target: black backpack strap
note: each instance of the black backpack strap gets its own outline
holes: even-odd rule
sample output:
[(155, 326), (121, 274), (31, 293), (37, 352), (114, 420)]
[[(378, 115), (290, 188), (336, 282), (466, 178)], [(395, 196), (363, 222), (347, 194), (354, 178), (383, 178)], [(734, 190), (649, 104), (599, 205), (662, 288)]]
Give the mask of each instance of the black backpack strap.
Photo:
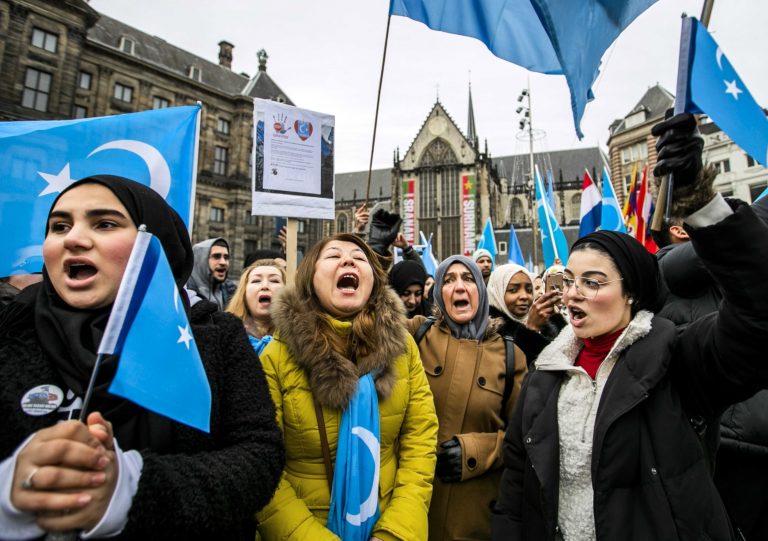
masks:
[(507, 422), (506, 414), (507, 406), (510, 397), (514, 386), (515, 362), (515, 345), (514, 340), (511, 336), (503, 335), (502, 336), (505, 346), (505, 384), (502, 399), (502, 403), (501, 414), (503, 419)]
[(417, 330), (414, 335), (414, 339), (417, 345), (418, 345), (432, 325), (436, 322), (436, 318), (433, 316), (428, 316), (424, 321)]

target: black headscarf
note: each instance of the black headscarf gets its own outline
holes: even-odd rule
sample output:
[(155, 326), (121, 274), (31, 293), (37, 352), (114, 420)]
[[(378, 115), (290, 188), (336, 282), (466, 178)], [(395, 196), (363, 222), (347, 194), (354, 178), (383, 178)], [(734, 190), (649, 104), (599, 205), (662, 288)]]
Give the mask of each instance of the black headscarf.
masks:
[(641, 243), (629, 235), (612, 231), (598, 231), (585, 236), (579, 239), (573, 244), (571, 252), (576, 251), (577, 247), (587, 244), (596, 245), (602, 251), (609, 255), (623, 278), (623, 287), (633, 300), (632, 311), (633, 315), (641, 310), (646, 310), (656, 313), (663, 305), (664, 300), (662, 292), (661, 277), (657, 260), (653, 255), (649, 253)]
[[(111, 311), (112, 306), (92, 310), (72, 308), (57, 294), (45, 269), (42, 282), (34, 299), (35, 329), (41, 349), (52, 362), (68, 388), (81, 397), (85, 394), (96, 358), (99, 345)], [(166, 254), (177, 285), (181, 291), (191, 272), (193, 264), (192, 249), (187, 229), (179, 215), (155, 192), (146, 186), (124, 178), (111, 176), (93, 176), (75, 182), (58, 196), (51, 209), (63, 194), (83, 184), (99, 184), (112, 191), (125, 207), (135, 225), (145, 224), (149, 232), (158, 237)], [(89, 410), (102, 412), (113, 425), (116, 436), (124, 448), (161, 447), (168, 442), (163, 434), (168, 421), (107, 392), (117, 367), (117, 357), (111, 356), (104, 359)], [(186, 295), (179, 295), (187, 306)]]
[[(403, 260), (394, 265), (389, 272), (389, 283), (398, 294), (402, 296), (407, 288), (414, 284), (418, 285), (423, 289), (427, 278), (427, 274), (422, 265), (414, 261), (407, 260)], [(431, 310), (432, 304), (423, 296), (420, 304), (411, 312), (407, 312), (410, 319), (416, 315), (423, 315), (427, 316), (431, 314)]]

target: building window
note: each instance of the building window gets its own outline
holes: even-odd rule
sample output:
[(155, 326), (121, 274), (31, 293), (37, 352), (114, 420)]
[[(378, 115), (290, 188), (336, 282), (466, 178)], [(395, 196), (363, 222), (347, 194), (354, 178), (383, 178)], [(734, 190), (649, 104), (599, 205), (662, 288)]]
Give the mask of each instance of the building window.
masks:
[(52, 76), (48, 73), (31, 68), (27, 68), (22, 99), (22, 106), (39, 111), (46, 112), (50, 91)]
[(245, 224), (248, 225), (257, 225), (259, 216), (257, 215), (253, 215), (251, 211), (251, 210), (246, 209), (245, 214)]
[(304, 220), (299, 220), (297, 225), (298, 225), (297, 231), (300, 235), (301, 234), (305, 233), (306, 227), (306, 221)]
[(730, 167), (730, 163), (729, 159), (726, 159), (721, 161), (715, 162), (713, 164), (719, 173), (726, 173), (730, 172), (731, 168)]
[(646, 112), (643, 110), (632, 114), (625, 118), (625, 128), (628, 129), (641, 124), (646, 121)]
[(83, 107), (84, 106), (75, 105), (73, 108), (73, 118), (78, 119), (86, 118), (87, 116), (87, 108)]
[(132, 101), (132, 87), (124, 85), (120, 83), (116, 83), (114, 89), (114, 98), (121, 101), (129, 103)]
[(522, 203), (519, 198), (515, 198), (511, 200), (511, 212), (510, 221), (514, 224), (519, 226), (524, 224), (527, 222), (525, 210)]
[(506, 254), (507, 252), (507, 242), (505, 241), (499, 241), (498, 245), (499, 249), (498, 253), (501, 254)]
[(55, 54), (57, 48), (58, 35), (37, 28), (33, 28), (31, 44), (35, 47), (40, 48)]
[(123, 52), (134, 56), (134, 51), (135, 43), (132, 39), (128, 38), (129, 37), (121, 36), (119, 44), (119, 49)]
[(622, 164), (630, 164), (635, 162), (647, 160), (648, 154), (648, 148), (646, 144), (642, 142), (621, 149), (621, 156)]
[(167, 99), (157, 96), (153, 96), (153, 109), (161, 109), (169, 107), (170, 103)]
[(228, 135), (230, 134), (230, 122), (227, 120), (222, 118), (218, 118), (217, 123), (216, 131), (221, 134)]
[(200, 68), (196, 66), (191, 66), (190, 65), (188, 74), (190, 78), (195, 79), (193, 80), (201, 81), (201, 77), (202, 73)]
[(214, 162), (214, 173), (222, 175), (227, 175), (228, 148), (218, 146), (215, 147)]
[(92, 76), (89, 72), (81, 71), (79, 73), (78, 86), (80, 89), (87, 90), (91, 89), (92, 80)]
[(337, 222), (337, 228), (336, 232), (339, 233), (346, 233), (347, 231), (347, 219), (346, 215), (343, 215), (343, 214), (338, 217)]
[(243, 241), (244, 245), (244, 253), (246, 256), (250, 255), (254, 253), (258, 250), (258, 246), (256, 241), (252, 240), (245, 240)]
[(747, 166), (748, 167), (752, 167), (754, 166), (756, 162), (755, 161), (750, 155), (746, 154)]
[(219, 207), (210, 207), (210, 221), (217, 223), (224, 223), (224, 209)]

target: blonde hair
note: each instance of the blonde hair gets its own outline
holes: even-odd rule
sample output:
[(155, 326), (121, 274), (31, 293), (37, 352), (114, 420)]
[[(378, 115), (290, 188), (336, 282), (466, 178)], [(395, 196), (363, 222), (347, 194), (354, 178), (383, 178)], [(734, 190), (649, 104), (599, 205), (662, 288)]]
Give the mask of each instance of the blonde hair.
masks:
[[(365, 357), (374, 351), (378, 344), (379, 337), (376, 331), (374, 309), (376, 302), (384, 293), (387, 286), (387, 276), (380, 264), (375, 252), (357, 235), (342, 233), (324, 239), (312, 246), (297, 269), (295, 288), (301, 300), (305, 301), (307, 308), (319, 315), (318, 319), (328, 332), (319, 333), (316, 337), (320, 357), (328, 356), (331, 352), (350, 357), (354, 355), (359, 358)], [(320, 303), (313, 289), (313, 282), (315, 267), (321, 253), (328, 243), (334, 240), (353, 243), (364, 252), (373, 272), (373, 287), (368, 302), (352, 319), (352, 339), (349, 341), (335, 332), (329, 319), (324, 317), (327, 313)]]
[(245, 321), (248, 317), (252, 317), (248, 309), (246, 299), (246, 291), (250, 274), (256, 267), (265, 266), (272, 267), (279, 271), (284, 285), (286, 282), (286, 275), (284, 270), (275, 259), (262, 259), (254, 262), (244, 270), (241, 276), (236, 289), (230, 301), (227, 306), (226, 311)]

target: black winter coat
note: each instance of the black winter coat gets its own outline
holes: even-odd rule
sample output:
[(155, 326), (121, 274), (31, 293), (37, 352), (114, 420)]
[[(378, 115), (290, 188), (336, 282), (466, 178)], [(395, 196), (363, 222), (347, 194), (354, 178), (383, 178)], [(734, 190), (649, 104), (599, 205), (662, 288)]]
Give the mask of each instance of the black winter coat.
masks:
[(551, 341), (542, 335), (528, 328), (521, 323), (508, 317), (505, 313), (492, 306), (490, 308), (490, 317), (503, 319), (504, 324), (499, 328), (498, 333), (503, 336), (507, 336), (513, 339), (514, 343), (525, 353), (526, 361), (529, 366), (535, 361), (539, 354)]
[[(255, 535), (254, 512), (269, 502), (281, 476), (284, 460), (282, 437), (275, 420), (275, 411), (261, 366), (248, 341), (241, 321), (228, 313), (217, 312), (216, 304), (200, 301), (192, 310), (192, 330), (211, 386), (212, 396), (211, 432), (208, 434), (168, 420), (169, 439), (173, 448), (169, 453), (160, 454), (142, 448), (143, 466), (137, 492), (133, 499), (126, 528), (115, 540), (220, 539), (253, 540)], [(33, 432), (55, 424), (57, 415), (29, 416), (23, 412), (20, 403), (26, 391), (42, 384), (53, 384), (66, 390), (62, 380), (39, 348), (33, 325), (33, 309), (14, 303), (3, 310), (15, 308), (13, 321), (9, 322), (5, 310), (0, 315), (0, 415), (4, 422), (0, 435), (0, 457), (7, 458)], [(121, 444), (124, 452), (130, 448)]]
[[(606, 383), (595, 420), (591, 468), (595, 528), (597, 541), (668, 540), (728, 540), (734, 538), (727, 516), (711, 477), (707, 453), (691, 419), (701, 418), (712, 423), (728, 405), (743, 400), (768, 384), (768, 365), (764, 357), (764, 337), (768, 332), (768, 229), (746, 205), (734, 205), (735, 213), (716, 225), (689, 231), (697, 251), (723, 290), (724, 301), (720, 311), (695, 322), (679, 335), (671, 322), (655, 316), (650, 333), (634, 342), (621, 355)], [(493, 519), (493, 539), (543, 541), (558, 538), (559, 449), (557, 403), (563, 372), (533, 371), (527, 377), (505, 438), (504, 451), (505, 468)]]

